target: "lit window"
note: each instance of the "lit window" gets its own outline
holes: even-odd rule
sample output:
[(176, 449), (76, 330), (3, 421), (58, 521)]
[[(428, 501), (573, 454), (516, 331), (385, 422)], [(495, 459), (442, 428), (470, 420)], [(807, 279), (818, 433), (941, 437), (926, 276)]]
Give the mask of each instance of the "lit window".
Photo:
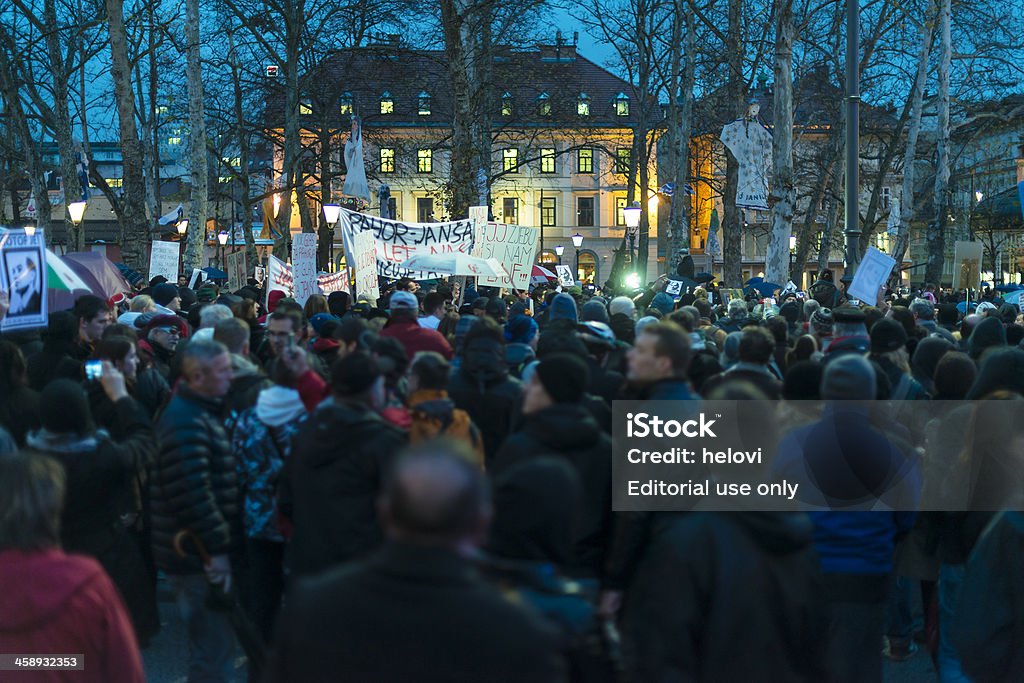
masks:
[(586, 93), (580, 93), (577, 104), (577, 114), (580, 116), (590, 116), (590, 99)]
[(577, 149), (577, 159), (578, 173), (585, 174), (593, 173), (593, 149), (588, 148)]
[(231, 176), (219, 176), (218, 180), (220, 184), (229, 184), (233, 182), (234, 178)]
[(431, 113), (430, 103), (431, 97), (427, 92), (423, 91), (418, 94), (418, 114), (421, 116), (429, 116)]
[(300, 101), (299, 110), (300, 115), (312, 115), (313, 111), (311, 100), (307, 99), (302, 99), (304, 100)]
[(503, 150), (503, 168), (505, 172), (515, 173), (518, 168), (518, 150), (514, 148), (508, 148)]
[(515, 197), (505, 197), (502, 201), (503, 213), (502, 218), (505, 223), (512, 224), (518, 224), (518, 199)]
[(417, 153), (417, 169), (419, 173), (432, 173), (432, 149), (419, 149)]
[(234, 157), (230, 158), (225, 157), (222, 160), (225, 165), (235, 168), (240, 168), (241, 162), (239, 157)]
[(629, 97), (620, 92), (615, 98), (614, 103), (615, 112), (617, 116), (625, 117), (629, 115)]
[(182, 128), (173, 128), (171, 134), (171, 135), (168, 139), (168, 145), (178, 145), (182, 144)]
[(617, 174), (628, 174), (630, 170), (631, 154), (631, 148), (617, 148), (614, 167), (614, 172)]
[(380, 114), (385, 115), (394, 114), (394, 100), (389, 92), (385, 91), (381, 96), (380, 101)]
[(616, 227), (625, 227), (626, 225), (624, 214), (624, 209), (627, 204), (627, 200), (625, 196), (616, 196), (614, 200), (615, 202), (615, 212), (616, 216), (615, 223)]
[(545, 148), (541, 150), (541, 173), (555, 173), (555, 168), (556, 150), (553, 148)]
[(108, 186), (112, 188), (121, 188), (123, 185), (123, 178), (107, 178), (105, 180)]
[(538, 97), (538, 112), (540, 116), (546, 117), (551, 115), (551, 103), (548, 94), (545, 92)]
[(501, 101), (501, 115), (504, 117), (510, 117), (513, 113), (513, 99), (512, 94), (506, 91), (502, 96)]
[(544, 197), (541, 201), (541, 227), (552, 227), (555, 225), (556, 215), (556, 197)]
[(379, 153), (380, 159), (380, 173), (394, 173), (395, 169), (395, 148), (381, 148)]
[(339, 111), (340, 115), (351, 115), (353, 112), (353, 98), (351, 92), (344, 92), (339, 99)]
[(155, 107), (155, 115), (166, 115), (169, 111), (169, 107), (162, 105)]

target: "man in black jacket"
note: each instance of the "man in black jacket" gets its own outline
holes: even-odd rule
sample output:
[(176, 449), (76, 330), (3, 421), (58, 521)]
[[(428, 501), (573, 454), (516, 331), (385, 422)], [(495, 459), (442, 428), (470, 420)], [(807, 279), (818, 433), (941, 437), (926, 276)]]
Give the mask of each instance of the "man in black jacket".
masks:
[[(231, 584), (231, 553), (241, 539), (236, 470), (223, 420), (223, 401), (231, 382), (231, 359), (226, 347), (216, 341), (194, 341), (184, 349), (182, 361), (183, 381), (161, 416), (158, 427), (160, 450), (152, 473), (153, 543), (157, 566), (166, 573), (179, 605), (186, 614), (190, 639), (190, 675), (193, 679), (228, 680), (233, 669), (234, 635), (224, 613), (212, 611), (204, 606), (207, 593), (207, 580), (229, 588)], [(204, 567), (197, 558), (178, 559), (173, 548), (173, 537), (179, 530), (190, 530), (201, 542), (212, 558)]]
[(388, 478), (378, 505), (389, 541), (371, 556), (316, 578), (302, 581), (290, 592), (268, 667), (267, 682), (346, 680), (351, 683), (446, 682), (562, 681), (564, 664), (558, 654), (560, 640), (537, 615), (507, 600), (498, 590), (482, 581), (466, 556), (483, 541), (490, 515), (490, 500), (477, 468), (457, 447), (435, 442), (429, 448), (400, 457)]
[(309, 418), (296, 435), (282, 482), (281, 499), (282, 512), (292, 520), (295, 530), (285, 559), (293, 577), (323, 571), (343, 562), (362, 557), (380, 544), (383, 537), (376, 518), (375, 502), (388, 466), (406, 441), (406, 435), (383, 420), (378, 413), (385, 401), (384, 376), (375, 359), (364, 352), (355, 352), (337, 360), (332, 368), (332, 398), (325, 401)]

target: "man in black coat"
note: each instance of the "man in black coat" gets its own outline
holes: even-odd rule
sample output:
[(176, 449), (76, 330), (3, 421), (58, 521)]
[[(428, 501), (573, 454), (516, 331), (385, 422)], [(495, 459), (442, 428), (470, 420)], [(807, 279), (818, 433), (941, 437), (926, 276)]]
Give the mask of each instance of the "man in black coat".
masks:
[(406, 435), (382, 419), (378, 413), (386, 399), (383, 374), (374, 358), (364, 352), (355, 352), (337, 360), (332, 368), (332, 398), (322, 403), (296, 434), (291, 457), (287, 462), (281, 490), (281, 510), (294, 523), (294, 530), (286, 561), (293, 577), (323, 571), (343, 562), (363, 557), (381, 543), (382, 533), (376, 518), (375, 502), (388, 467), (406, 441)]
[(540, 362), (525, 388), (523, 406), (524, 419), (521, 429), (506, 439), (495, 459), (492, 471), (496, 475), (523, 461), (543, 456), (553, 456), (568, 461), (578, 473), (583, 487), (583, 495), (580, 502), (573, 557), (566, 565), (567, 572), (588, 576), (601, 575), (611, 522), (611, 439), (600, 428), (582, 403), (589, 380), (589, 372), (585, 362), (576, 356), (562, 353), (550, 353)]
[(490, 514), (490, 500), (477, 468), (456, 447), (435, 443), (432, 447), (400, 457), (388, 478), (379, 505), (389, 541), (371, 556), (313, 579), (301, 580), (289, 595), (268, 666), (266, 681), (273, 683), (297, 681), (398, 682), (563, 681), (559, 639), (537, 615), (507, 600), (499, 591), (482, 580), (466, 556), (483, 540)]
[[(183, 350), (182, 367), (184, 379), (160, 419), (157, 429), (160, 448), (152, 474), (151, 487), (154, 556), (158, 567), (166, 573), (178, 603), (187, 614), (190, 652), (189, 672), (196, 678), (206, 676), (213, 680), (228, 680), (233, 670), (234, 636), (224, 612), (215, 612), (205, 607), (208, 580), (228, 588), (231, 584), (231, 554), (241, 541), (236, 466), (224, 426), (223, 401), (231, 382), (231, 360), (226, 347), (216, 341), (194, 341)], [(195, 556), (179, 559), (173, 550), (173, 537), (179, 530), (189, 530), (199, 539), (212, 559), (205, 567)]]

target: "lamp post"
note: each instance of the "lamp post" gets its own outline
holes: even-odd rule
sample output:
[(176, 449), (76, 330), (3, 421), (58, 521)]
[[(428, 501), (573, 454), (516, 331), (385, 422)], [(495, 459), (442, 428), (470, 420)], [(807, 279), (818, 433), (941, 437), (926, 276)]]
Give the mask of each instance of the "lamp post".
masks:
[(220, 250), (219, 267), (223, 270), (225, 266), (224, 259), (225, 246), (228, 240), (229, 234), (225, 231), (221, 231), (218, 235), (218, 241), (220, 245)]
[(630, 267), (633, 273), (637, 273), (636, 272), (635, 243), (642, 212), (639, 202), (634, 202), (630, 205), (623, 208), (623, 215), (627, 230), (627, 234), (629, 241), (629, 257)]
[[(330, 230), (329, 251), (329, 262), (327, 270), (334, 273), (333, 249), (334, 229), (340, 217), (341, 207), (335, 204), (324, 204), (322, 208), (326, 223)], [(384, 199), (384, 189), (386, 185), (381, 188), (382, 205), (382, 212), (386, 206), (386, 199)]]
[(581, 280), (580, 273), (580, 249), (584, 239), (582, 235), (577, 232), (571, 237), (576, 253), (576, 270), (577, 280)]
[[(789, 270), (790, 278), (793, 278), (793, 264), (797, 243), (797, 237), (794, 235), (790, 235), (789, 240)], [(798, 285), (802, 287), (802, 283), (797, 283)]]
[(36, 229), (35, 225), (28, 224), (23, 227), (24, 233), (25, 231), (26, 236), (31, 237), (35, 235)]
[(564, 252), (564, 245), (556, 245), (555, 248), (557, 259), (558, 266), (562, 264), (562, 256)]

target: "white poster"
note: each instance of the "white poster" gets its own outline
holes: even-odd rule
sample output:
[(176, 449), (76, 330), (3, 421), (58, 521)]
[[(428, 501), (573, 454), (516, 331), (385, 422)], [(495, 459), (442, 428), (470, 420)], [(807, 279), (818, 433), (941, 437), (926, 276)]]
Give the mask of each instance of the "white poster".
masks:
[(523, 290), (528, 290), (539, 237), (539, 228), (490, 222), (476, 227), (473, 255), (486, 259), (493, 258), (499, 261), (508, 273), (511, 278), (485, 277), (478, 278), (478, 285), (492, 286)]
[(469, 219), (478, 225), (486, 223), (488, 218), (488, 206), (471, 206), (469, 209)]
[(772, 161), (772, 136), (759, 121), (740, 119), (725, 125), (720, 135), (720, 139), (738, 161), (738, 176), (736, 200), (736, 206), (768, 211), (768, 174)]
[(179, 252), (180, 244), (175, 242), (153, 241), (151, 245), (151, 250), (148, 279), (152, 280), (155, 276), (163, 276), (170, 282), (176, 285), (178, 281), (179, 265)]
[(979, 241), (965, 241), (957, 240), (955, 244), (953, 279), (953, 289), (979, 289), (981, 280), (981, 267), (983, 255), (983, 243)]
[(315, 233), (300, 233), (293, 236), (292, 241), (292, 264), (294, 283), (294, 298), (303, 307), (309, 297), (318, 293), (316, 263), (316, 251), (317, 237)]
[(380, 296), (377, 266), (378, 262), (376, 254), (376, 242), (372, 233), (364, 232), (357, 235), (354, 240), (355, 255), (353, 262), (355, 264), (356, 296), (366, 295), (374, 304)]
[(567, 265), (556, 265), (555, 267), (559, 282), (562, 287), (572, 287), (575, 283), (573, 272), (571, 267)]
[(0, 235), (0, 288), (9, 296), (9, 309), (0, 326), (0, 332), (47, 326), (47, 307), (46, 284), (47, 273), (44, 231), (38, 228), (33, 235), (28, 235), (22, 230), (8, 231)]
[(345, 246), (346, 255), (354, 262), (355, 256), (354, 237), (361, 233), (373, 234), (376, 244), (377, 272), (379, 276), (394, 279), (409, 277), (419, 280), (441, 278), (444, 274), (425, 271), (412, 271), (402, 266), (403, 262), (417, 255), (428, 254), (432, 255), (457, 252), (471, 254), (474, 235), (474, 223), (470, 219), (443, 223), (405, 223), (351, 211), (343, 208), (340, 217), (340, 226)]
[(226, 269), (228, 276), (227, 288), (232, 291), (238, 290), (246, 284), (247, 263), (244, 249), (235, 251), (226, 255)]
[(197, 268), (193, 268), (193, 270), (189, 282), (188, 287), (191, 289), (196, 289), (198, 285), (202, 283), (203, 277), (203, 272)]
[(895, 264), (894, 259), (873, 247), (869, 247), (856, 271), (853, 281), (848, 291), (848, 296), (862, 301), (871, 306), (877, 305), (879, 290), (885, 283)]
[(264, 302), (266, 307), (270, 291), (283, 291), (286, 296), (292, 296), (294, 288), (292, 270), (287, 264), (271, 254), (268, 258), (267, 269), (267, 279), (266, 283), (267, 301)]

